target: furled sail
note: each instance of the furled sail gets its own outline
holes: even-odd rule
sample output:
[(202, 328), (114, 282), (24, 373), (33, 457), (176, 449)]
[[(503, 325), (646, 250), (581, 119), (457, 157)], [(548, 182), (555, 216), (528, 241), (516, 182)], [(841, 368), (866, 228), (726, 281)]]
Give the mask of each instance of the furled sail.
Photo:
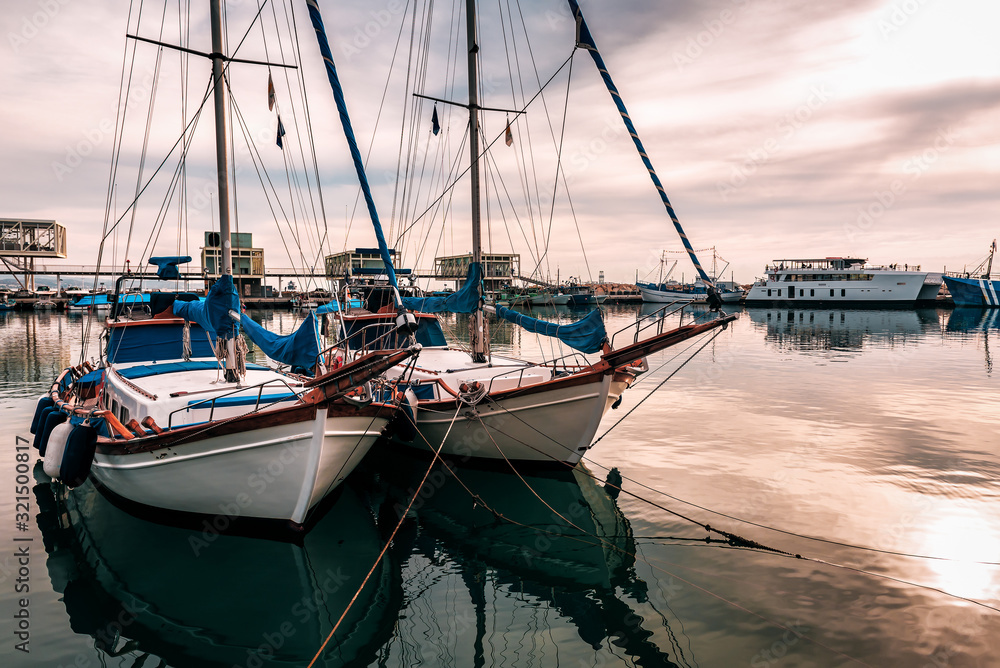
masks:
[(684, 231), (639, 137), (621, 97), (613, 81), (593, 38), (576, 0), (567, 0), (577, 25), (577, 46), (585, 49), (589, 52), (599, 71), (658, 193), (675, 228), (701, 280), (712, 295), (715, 290), (714, 283), (702, 266), (696, 255), (694, 250)]
[(600, 308), (590, 312), (585, 318), (570, 324), (559, 324), (533, 318), (501, 306), (495, 306), (495, 312), (497, 316), (512, 323), (516, 324), (529, 331), (548, 336), (556, 337), (565, 344), (584, 353), (595, 353), (602, 350), (602, 345), (608, 338)]
[(311, 21), (315, 30), (321, 54), (323, 58), (337, 107), (359, 180), (370, 215), (377, 239), (381, 258), (384, 263), (390, 283), (394, 288), (398, 288), (396, 275), (365, 171), (364, 164), (357, 143), (349, 116), (343, 91), (326, 34), (321, 14), (316, 0), (306, 0)]
[(482, 263), (470, 263), (466, 281), (461, 289), (447, 296), (435, 296), (422, 298), (404, 297), (403, 302), (404, 307), (413, 311), (428, 313), (450, 312), (455, 313), (472, 313), (477, 310), (480, 298), (480, 284), (482, 280)]
[(244, 332), (266, 355), (277, 362), (310, 371), (314, 367), (320, 351), (316, 319), (311, 312), (296, 330), (290, 334), (282, 336), (269, 331), (244, 313), (240, 319)]
[(238, 333), (238, 327), (229, 316), (229, 310), (240, 312), (240, 301), (231, 275), (223, 274), (211, 288), (204, 301), (186, 301), (174, 300), (173, 305), (174, 314), (188, 321), (196, 322), (214, 338), (219, 337), (225, 339), (234, 338)]

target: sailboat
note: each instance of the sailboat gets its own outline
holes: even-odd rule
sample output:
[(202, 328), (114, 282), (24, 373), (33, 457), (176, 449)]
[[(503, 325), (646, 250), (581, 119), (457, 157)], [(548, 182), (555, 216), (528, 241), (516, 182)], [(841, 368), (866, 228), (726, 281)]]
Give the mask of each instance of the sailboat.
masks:
[[(486, 160), (480, 147), (479, 50), (475, 0), (465, 1), (469, 100), (465, 104), (430, 98), (467, 109), (470, 165), (472, 251), (466, 281), (460, 290), (448, 296), (400, 299), (391, 260), (352, 130), (333, 58), (316, 0), (308, 0), (311, 16), (372, 220), (395, 302), (375, 312), (352, 310), (339, 315), (340, 345), (347, 359), (385, 345), (399, 345), (399, 340), (387, 335), (405, 318), (412, 319), (412, 334), (423, 347), (417, 364), (392, 368), (385, 374), (405, 396), (404, 416), (397, 419), (394, 438), (418, 448), (438, 450), (445, 455), (575, 466), (590, 448), (602, 418), (646, 367), (646, 356), (732, 322), (736, 316), (717, 314), (709, 322), (692, 322), (641, 341), (642, 324), (609, 336), (599, 309), (568, 325), (531, 318), (501, 306), (484, 306), (480, 163)], [(542, 363), (491, 353), (486, 312), (533, 333), (555, 338), (577, 351)], [(593, 55), (674, 224), (717, 306), (717, 293), (687, 241), (606, 70), (578, 6), (569, 1), (577, 26), (576, 46)], [(469, 350), (446, 342), (435, 314), (444, 312), (468, 314), (470, 339)], [(595, 362), (578, 353), (599, 356)]]
[[(158, 272), (130, 272), (117, 280), (99, 363), (86, 361), (62, 371), (38, 403), (31, 428), (39, 452), (45, 459), (45, 472), (73, 487), (90, 477), (103, 493), (129, 507), (155, 515), (164, 511), (273, 521), (297, 530), (306, 527), (312, 510), (346, 478), (379, 436), (395, 412), (395, 405), (371, 385), (386, 371), (419, 352), (418, 345), (372, 351), (332, 367), (329, 352), (321, 350), (315, 317), (310, 313), (294, 333), (282, 337), (267, 331), (244, 313), (234, 284), (230, 224), (226, 66), (240, 60), (224, 56), (221, 0), (211, 0), (212, 53), (199, 54), (211, 59), (214, 90), (219, 227), (221, 243), (221, 274), (203, 301), (184, 291), (152, 292), (142, 309), (128, 309), (124, 296), (126, 283), (140, 279), (175, 281), (193, 277), (180, 272), (191, 256), (150, 256)], [(248, 363), (242, 332), (283, 369)]]
[(956, 305), (962, 306), (1000, 307), (1000, 278), (992, 278), (992, 271), (993, 258), (997, 248), (997, 243), (995, 239), (991, 245), (988, 255), (977, 267), (970, 272), (947, 273), (942, 277)]

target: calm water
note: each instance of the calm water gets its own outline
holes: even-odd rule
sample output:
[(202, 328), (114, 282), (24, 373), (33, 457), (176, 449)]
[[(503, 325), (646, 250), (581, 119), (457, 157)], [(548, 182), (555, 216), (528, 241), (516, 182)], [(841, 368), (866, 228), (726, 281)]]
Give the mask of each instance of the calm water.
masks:
[[(584, 471), (524, 475), (468, 468), (432, 477), (318, 664), (328, 666), (849, 666), (1000, 666), (1000, 613), (959, 597), (1000, 607), (1000, 567), (981, 562), (1000, 562), (1000, 388), (992, 357), (1000, 352), (1000, 316), (980, 311), (852, 311), (749, 309), (595, 447)], [(33, 479), (27, 532), (15, 528), (15, 436), (26, 434), (35, 400), (61, 368), (77, 360), (84, 328), (79, 316), (2, 313), (0, 317), (0, 403), (6, 423), (7, 455), (0, 460), (0, 601), (2, 666), (299, 666), (308, 664), (363, 580), (428, 462), (395, 449), (378, 448), (300, 546), (161, 526), (124, 514), (87, 485), (71, 492)], [(651, 357), (651, 369), (603, 422), (601, 433), (648, 394), (694, 350)], [(14, 650), (18, 606), (16, 548), (29, 546), (30, 655)], [(704, 541), (707, 531), (651, 503), (813, 561)], [(506, 329), (494, 332), (497, 349), (536, 357), (549, 343)], [(610, 307), (609, 331), (636, 321), (639, 307)], [(601, 487), (610, 466), (621, 470), (624, 491), (616, 500)], [(290, 331), (294, 315), (267, 312), (271, 328)], [(883, 550), (879, 552), (806, 539), (764, 527)], [(574, 318), (582, 314), (548, 312), (547, 317)], [(939, 557), (926, 560), (887, 552)]]

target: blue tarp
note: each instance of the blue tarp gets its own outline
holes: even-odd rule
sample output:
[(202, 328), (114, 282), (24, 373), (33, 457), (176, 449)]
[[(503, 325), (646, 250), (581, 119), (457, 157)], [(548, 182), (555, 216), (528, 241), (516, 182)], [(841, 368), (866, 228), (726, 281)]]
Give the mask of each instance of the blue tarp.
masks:
[(175, 301), (173, 305), (174, 314), (188, 321), (196, 322), (215, 338), (229, 339), (234, 337), (238, 332), (238, 326), (229, 316), (229, 310), (240, 312), (239, 296), (234, 286), (232, 276), (224, 273), (212, 287), (204, 302), (198, 301), (193, 302)]
[[(328, 303), (322, 305), (315, 309), (316, 315), (321, 315), (340, 311), (340, 306), (338, 300), (333, 300)], [(350, 308), (361, 308), (363, 304), (362, 300), (350, 299), (348, 305)]]
[(471, 313), (476, 311), (479, 305), (481, 292), (482, 268), (480, 263), (470, 263), (466, 282), (462, 289), (449, 295), (420, 298), (408, 297), (403, 298), (404, 307), (413, 311), (428, 313), (450, 312), (455, 313)]
[[(119, 363), (183, 359), (182, 339), (182, 324), (162, 323), (153, 320), (112, 328), (107, 350), (108, 362)], [(192, 357), (215, 357), (215, 353), (203, 329), (196, 324), (191, 327)]]
[(191, 256), (166, 256), (164, 257), (153, 257), (149, 258), (149, 263), (158, 266), (157, 275), (160, 279), (169, 280), (182, 278), (177, 265), (192, 262)]
[(529, 331), (558, 338), (567, 345), (584, 353), (595, 353), (601, 351), (602, 345), (608, 338), (600, 309), (594, 310), (584, 318), (576, 322), (562, 325), (533, 318), (501, 306), (495, 306), (496, 316), (515, 324)]
[(241, 323), (247, 336), (270, 358), (281, 363), (311, 371), (315, 365), (319, 350), (318, 335), (315, 317), (311, 312), (302, 323), (293, 333), (283, 336), (268, 331), (246, 314), (241, 315)]

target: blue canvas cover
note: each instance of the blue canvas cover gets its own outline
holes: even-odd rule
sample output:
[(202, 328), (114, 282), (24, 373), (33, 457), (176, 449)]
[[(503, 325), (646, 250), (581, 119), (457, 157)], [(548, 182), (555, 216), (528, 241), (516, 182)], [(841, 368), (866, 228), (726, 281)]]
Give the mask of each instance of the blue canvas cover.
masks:
[(213, 337), (227, 339), (232, 338), (238, 334), (238, 326), (229, 316), (229, 310), (240, 312), (240, 301), (231, 275), (225, 273), (212, 287), (204, 301), (174, 301), (173, 308), (174, 314), (191, 322), (196, 322), (203, 328), (211, 333)]
[[(328, 303), (322, 305), (315, 309), (315, 313), (318, 315), (333, 313), (337, 312), (341, 310), (339, 301), (335, 300), (332, 300)], [(363, 305), (363, 301), (358, 299), (350, 299), (348, 305), (350, 308), (361, 308)]]
[(428, 313), (450, 312), (455, 313), (473, 313), (478, 309), (481, 293), (480, 286), (482, 278), (482, 268), (480, 263), (470, 263), (466, 282), (462, 289), (449, 295), (420, 298), (408, 297), (403, 298), (404, 307), (413, 311)]
[(168, 280), (180, 279), (181, 275), (178, 268), (177, 264), (185, 264), (192, 261), (191, 256), (165, 256), (163, 257), (153, 257), (149, 258), (149, 263), (158, 266), (157, 275), (160, 279)]
[[(112, 328), (106, 352), (108, 361), (114, 363), (168, 360), (183, 359), (182, 324), (154, 321), (143, 321), (138, 325)], [(191, 339), (192, 357), (215, 357), (215, 353), (205, 331), (196, 323), (191, 326)], [(214, 331), (212, 337), (214, 341)]]
[(247, 336), (270, 358), (284, 364), (308, 370), (313, 368), (320, 351), (316, 319), (311, 312), (298, 328), (291, 334), (282, 336), (269, 331), (245, 314), (241, 315), (241, 323)]
[(495, 306), (496, 316), (515, 324), (529, 331), (548, 336), (556, 337), (565, 344), (584, 353), (595, 353), (601, 351), (602, 345), (608, 338), (600, 309), (595, 310), (588, 314), (585, 318), (573, 323), (562, 325), (533, 318), (501, 306)]

